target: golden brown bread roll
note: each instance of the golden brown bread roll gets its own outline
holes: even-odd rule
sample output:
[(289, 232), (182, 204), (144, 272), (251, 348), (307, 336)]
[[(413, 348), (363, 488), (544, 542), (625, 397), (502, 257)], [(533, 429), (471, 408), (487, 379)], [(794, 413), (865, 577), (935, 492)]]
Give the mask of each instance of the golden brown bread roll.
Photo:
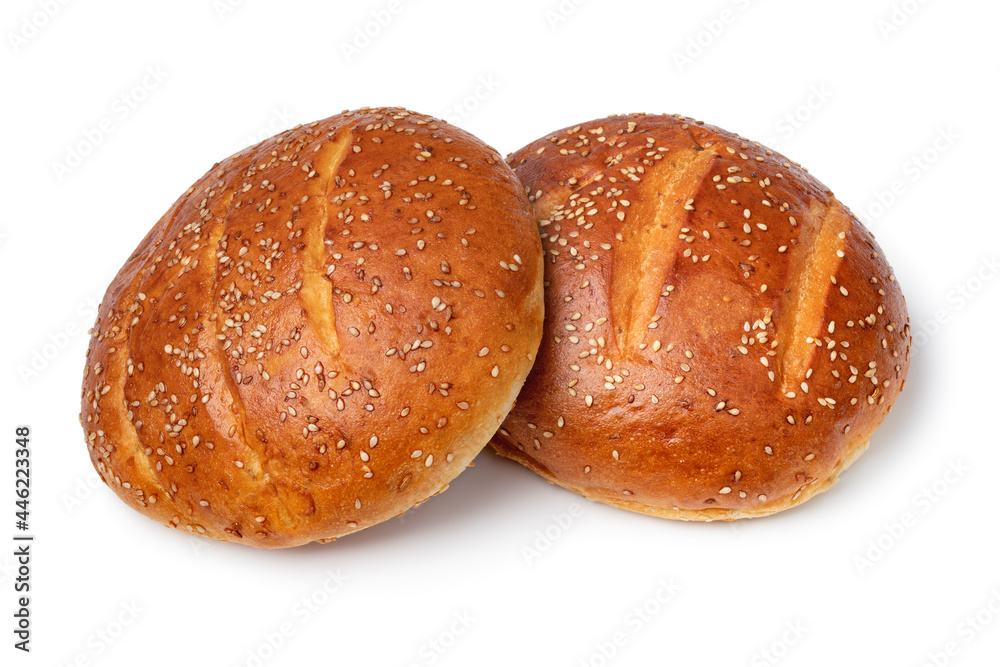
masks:
[(528, 201), (512, 172), (496, 152), (471, 135), (435, 119), (396, 108), (348, 112), (279, 134), (218, 163), (185, 193), (147, 235), (113, 281), (103, 301), (87, 355), (81, 417), (92, 461), (105, 482), (131, 507), (167, 525), (214, 538), (262, 547), (286, 547), (343, 536), (396, 515), (446, 488), (484, 446), (508, 412), (534, 358), (542, 328), (541, 248)]
[(507, 158), (532, 200), (545, 251), (546, 328), (537, 361), (515, 407), (492, 442), (496, 450), (560, 485), (602, 503), (668, 518), (706, 521), (767, 515), (792, 506), (829, 487), (858, 456), (902, 389), (908, 368), (910, 337), (904, 298), (874, 238), (826, 188), (802, 168), (761, 145), (683, 117), (635, 114), (601, 119), (558, 131), (526, 146)]

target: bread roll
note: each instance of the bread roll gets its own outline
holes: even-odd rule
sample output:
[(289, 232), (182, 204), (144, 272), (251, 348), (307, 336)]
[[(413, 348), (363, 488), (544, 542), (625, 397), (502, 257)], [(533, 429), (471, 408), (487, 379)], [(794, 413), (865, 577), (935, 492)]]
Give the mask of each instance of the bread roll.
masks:
[(507, 413), (532, 364), (542, 331), (541, 247), (528, 202), (513, 173), (496, 152), (471, 135), (436, 119), (397, 108), (351, 111), (284, 132), (220, 162), (183, 194), (138, 246), (107, 290), (88, 349), (81, 416), (91, 459), (102, 479), (131, 507), (163, 524), (199, 535), (261, 547), (288, 547), (349, 534), (394, 516), (444, 490), (486, 444)]
[(767, 515), (796, 505), (830, 486), (859, 455), (905, 385), (911, 339), (903, 295), (875, 239), (825, 187), (802, 168), (761, 145), (684, 117), (635, 114), (600, 119), (553, 133), (522, 148), (508, 158), (532, 200), (545, 251), (546, 323), (538, 360), (511, 414), (493, 442), (495, 449), (561, 486), (608, 505), (668, 518), (706, 521)]

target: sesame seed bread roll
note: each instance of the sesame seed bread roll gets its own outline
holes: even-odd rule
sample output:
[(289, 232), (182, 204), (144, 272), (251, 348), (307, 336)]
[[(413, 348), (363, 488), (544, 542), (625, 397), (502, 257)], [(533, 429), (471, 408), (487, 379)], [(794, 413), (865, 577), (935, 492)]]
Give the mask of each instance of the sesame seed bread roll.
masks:
[(705, 521), (764, 516), (793, 506), (830, 487), (863, 450), (905, 384), (911, 340), (904, 298), (873, 236), (828, 189), (799, 166), (763, 146), (693, 120), (677, 116), (635, 114), (605, 118), (564, 129), (529, 144), (507, 158), (532, 201), (545, 252), (545, 330), (537, 362), (513, 410), (492, 442), (496, 450), (557, 484), (601, 503), (666, 518)]
[(532, 364), (541, 336), (543, 305), (540, 242), (522, 186), (498, 154), (475, 137), (436, 119), (396, 108), (351, 111), (281, 133), (220, 162), (181, 196), (135, 250), (106, 292), (90, 342), (83, 385), (81, 418), (91, 459), (102, 479), (132, 508), (168, 526), (214, 538), (268, 549), (334, 539), (396, 516), (446, 488), (486, 444), (507, 414)]

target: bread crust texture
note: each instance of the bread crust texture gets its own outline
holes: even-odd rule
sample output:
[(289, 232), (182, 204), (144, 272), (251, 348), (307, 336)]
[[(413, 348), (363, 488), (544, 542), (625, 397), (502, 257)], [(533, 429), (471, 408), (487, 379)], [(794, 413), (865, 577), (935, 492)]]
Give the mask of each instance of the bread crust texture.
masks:
[(475, 137), (432, 117), (394, 108), (362, 108), (288, 130), (221, 161), (186, 191), (151, 230), (115, 277), (103, 300), (88, 348), (80, 415), (91, 460), (102, 479), (129, 506), (163, 524), (198, 535), (265, 548), (287, 547), (344, 536), (397, 515), (445, 489), (484, 447), (509, 410), (533, 362), (541, 334), (543, 310), (541, 249), (527, 196), (499, 154)]
[(911, 340), (904, 297), (875, 238), (827, 188), (799, 165), (758, 143), (682, 116), (631, 114), (599, 119), (555, 132), (525, 146), (508, 157), (533, 204), (545, 255), (546, 322), (537, 362), (513, 410), (492, 442), (495, 449), (558, 484), (601, 503), (667, 518), (705, 521), (764, 516), (796, 505), (827, 488), (859, 456), (905, 385)]

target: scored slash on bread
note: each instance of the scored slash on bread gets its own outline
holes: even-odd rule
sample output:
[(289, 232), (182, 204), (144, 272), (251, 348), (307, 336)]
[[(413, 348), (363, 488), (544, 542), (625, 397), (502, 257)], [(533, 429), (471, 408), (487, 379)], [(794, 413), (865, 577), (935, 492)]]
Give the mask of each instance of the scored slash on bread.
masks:
[(100, 476), (129, 506), (161, 523), (199, 535), (261, 547), (286, 547), (343, 536), (397, 515), (445, 488), (486, 444), (507, 413), (533, 361), (542, 330), (541, 246), (521, 184), (496, 152), (471, 135), (436, 119), (397, 108), (351, 111), (281, 133), (218, 163), (186, 192), (148, 234), (113, 281), (103, 301), (87, 354), (81, 417), (91, 458)]
[(762, 516), (790, 507), (829, 487), (865, 447), (905, 383), (911, 341), (904, 298), (875, 240), (828, 189), (799, 166), (759, 144), (684, 117), (636, 114), (601, 119), (554, 132), (507, 157), (532, 202), (545, 253), (546, 321), (538, 359), (513, 410), (492, 442), (495, 449), (556, 483), (598, 501), (636, 511), (677, 519), (706, 520)]

